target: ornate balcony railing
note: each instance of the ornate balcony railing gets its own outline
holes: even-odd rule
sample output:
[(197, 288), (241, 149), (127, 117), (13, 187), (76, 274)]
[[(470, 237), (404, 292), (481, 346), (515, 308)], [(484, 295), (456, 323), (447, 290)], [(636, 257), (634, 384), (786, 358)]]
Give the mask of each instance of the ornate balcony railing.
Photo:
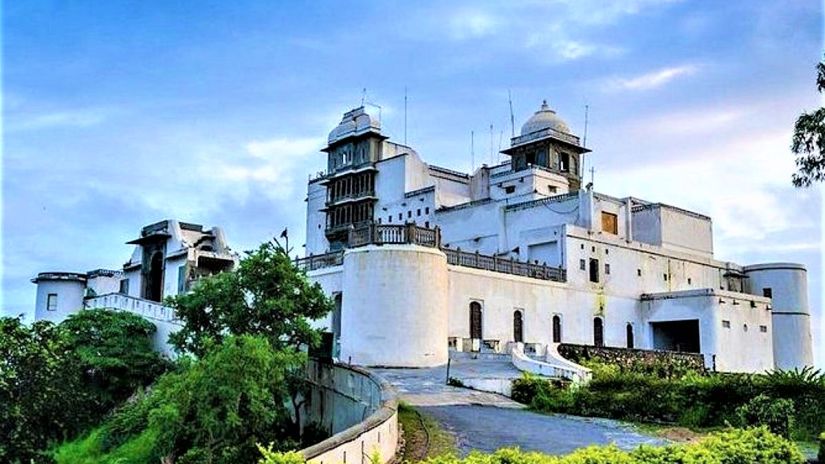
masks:
[(538, 264), (519, 261), (512, 258), (505, 258), (494, 256), (481, 254), (477, 252), (468, 252), (457, 249), (441, 248), (446, 255), (448, 264), (456, 265), (491, 271), (545, 280), (562, 282), (566, 281), (566, 270), (560, 267), (551, 267), (544, 264)]
[[(566, 272), (563, 268), (519, 261), (511, 258), (506, 258), (442, 247), (440, 228), (431, 229), (418, 226), (412, 223), (401, 225), (383, 225), (372, 223), (350, 227), (348, 234), (347, 247), (352, 248), (369, 245), (411, 244), (439, 249), (446, 254), (448, 264), (504, 273), (538, 279), (562, 282), (566, 282)], [(342, 265), (344, 250), (296, 259), (295, 263), (298, 268), (307, 271), (311, 271), (323, 268)]]

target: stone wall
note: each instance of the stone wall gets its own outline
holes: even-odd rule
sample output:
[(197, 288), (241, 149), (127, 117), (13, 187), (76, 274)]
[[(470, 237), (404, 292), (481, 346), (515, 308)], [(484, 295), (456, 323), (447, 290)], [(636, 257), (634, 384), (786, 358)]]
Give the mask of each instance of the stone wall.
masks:
[(677, 369), (687, 369), (701, 372), (705, 372), (704, 358), (701, 354), (658, 350), (649, 350), (607, 347), (598, 347), (590, 345), (582, 345), (562, 343), (558, 347), (558, 353), (564, 358), (576, 363), (580, 363), (594, 358), (612, 364), (627, 368), (640, 363), (645, 366), (652, 366), (658, 364), (665, 366), (671, 366)]
[(304, 425), (314, 423), (333, 434), (330, 438), (302, 450), (306, 461), (321, 464), (372, 464), (370, 458), (375, 451), (379, 452), (383, 463), (395, 458), (398, 439), (397, 400), (394, 389), (382, 379), (362, 369), (352, 366), (322, 363), (316, 360), (309, 360), (307, 368), (307, 378), (310, 384), (310, 394), (306, 401), (303, 417)]

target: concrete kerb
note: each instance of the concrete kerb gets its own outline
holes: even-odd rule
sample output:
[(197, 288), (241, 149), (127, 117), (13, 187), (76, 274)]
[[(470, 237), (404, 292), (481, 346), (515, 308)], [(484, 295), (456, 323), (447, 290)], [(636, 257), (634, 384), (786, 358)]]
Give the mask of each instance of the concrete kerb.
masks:
[[(380, 388), (381, 396), (380, 407), (363, 421), (332, 436), (316, 444), (300, 450), (306, 461), (316, 460), (321, 456), (358, 440), (368, 433), (390, 421), (397, 423), (398, 395), (394, 387), (384, 379), (362, 368), (345, 364), (336, 363), (335, 367), (343, 368), (367, 377)], [(381, 456), (384, 462), (393, 462), (397, 451), (397, 439), (395, 445), (391, 448), (395, 451), (392, 456)]]

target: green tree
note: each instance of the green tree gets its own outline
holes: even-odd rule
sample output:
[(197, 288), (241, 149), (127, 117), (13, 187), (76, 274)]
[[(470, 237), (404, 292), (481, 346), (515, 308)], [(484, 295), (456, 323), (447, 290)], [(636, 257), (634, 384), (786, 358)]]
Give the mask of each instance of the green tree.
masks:
[(72, 437), (94, 420), (87, 406), (92, 402), (90, 396), (84, 387), (81, 375), (80, 363), (60, 329), (50, 322), (40, 321), (27, 328), (18, 318), (1, 318), (0, 323), (0, 462), (19, 463), (44, 462), (45, 458), (40, 452), (51, 442)]
[[(792, 142), (792, 150), (796, 156), (795, 162), (799, 171), (792, 176), (793, 185), (797, 187), (809, 187), (812, 183), (825, 180), (825, 106), (810, 113), (804, 113), (799, 116), (795, 124)], [(817, 66), (817, 89), (821, 94), (825, 89), (825, 62), (820, 62)]]
[(65, 334), (70, 348), (79, 358), (87, 387), (96, 396), (96, 407), (103, 414), (133, 394), (138, 388), (147, 386), (156, 378), (170, 367), (170, 363), (164, 359), (153, 349), (151, 337), (156, 331), (155, 325), (140, 316), (128, 312), (103, 309), (90, 309), (73, 314), (59, 325)]
[(256, 250), (247, 253), (235, 271), (223, 273), (200, 281), (191, 292), (171, 298), (165, 303), (173, 308), (183, 324), (182, 328), (170, 337), (170, 342), (180, 350), (190, 352), (198, 356), (202, 355), (209, 340), (217, 342), (229, 334), (253, 334), (266, 336), (275, 349), (314, 345), (319, 342), (320, 333), (309, 325), (309, 320), (321, 318), (332, 309), (332, 303), (317, 283), (310, 283), (304, 274), (295, 267), (285, 250), (275, 242), (266, 242)]
[(256, 444), (274, 442), (276, 451), (295, 447), (295, 424), (286, 401), (289, 395), (287, 378), (305, 362), (305, 355), (292, 349), (275, 350), (265, 336), (228, 336), (219, 344), (206, 343), (203, 357), (195, 361), (184, 359), (180, 368), (161, 377), (150, 391), (122, 408), (98, 430), (81, 440), (63, 445), (54, 452), (57, 464), (87, 462), (107, 463), (128, 462), (149, 464), (159, 462), (231, 464), (256, 463), (260, 457)]

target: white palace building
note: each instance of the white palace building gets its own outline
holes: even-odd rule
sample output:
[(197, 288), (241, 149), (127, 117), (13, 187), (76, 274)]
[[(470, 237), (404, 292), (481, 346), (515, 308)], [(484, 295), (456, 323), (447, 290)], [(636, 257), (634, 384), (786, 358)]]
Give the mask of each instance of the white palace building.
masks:
[[(504, 153), (510, 160), (495, 166), (483, 166), (468, 174), (426, 164), (412, 148), (389, 141), (376, 121), (362, 107), (347, 112), (327, 140), (327, 169), (308, 183), (306, 256), (295, 262), (335, 300), (335, 311), (317, 324), (332, 332), (333, 350), (339, 360), (365, 366), (423, 367), (446, 364), (450, 350), (510, 353), (516, 366), (542, 356), (551, 372), (581, 376), (582, 368), (558, 357), (558, 343), (701, 353), (707, 367), (722, 371), (760, 371), (813, 364), (806, 268), (798, 263), (769, 263), (744, 266), (714, 259), (711, 218), (701, 214), (632, 197), (617, 198), (582, 187), (581, 157), (588, 151), (561, 118), (545, 103), (523, 126)], [(220, 229), (168, 220), (144, 227), (132, 243), (135, 252), (121, 270), (97, 270), (86, 273), (42, 272), (32, 281), (38, 285), (35, 318), (59, 321), (82, 308), (107, 307), (139, 313), (157, 325), (156, 346), (172, 355), (165, 338), (180, 325), (171, 309), (162, 305), (162, 298), (187, 291), (199, 277), (232, 269), (238, 261)]]
[(339, 359), (360, 365), (421, 367), (446, 364), (449, 350), (508, 352), (514, 347), (549, 356), (558, 342), (702, 353), (707, 367), (723, 371), (762, 371), (775, 368), (794, 368), (812, 364), (812, 341), (805, 266), (791, 263), (769, 263), (744, 266), (714, 259), (711, 218), (698, 213), (636, 198), (617, 198), (582, 187), (581, 157), (589, 151), (556, 113), (544, 102), (503, 152), (510, 160), (495, 166), (483, 166), (469, 174), (426, 164), (413, 148), (388, 141), (378, 122), (361, 107), (348, 112), (328, 137), (326, 170), (308, 183), (306, 256), (299, 262), (336, 302), (336, 310), (322, 324), (332, 330)]

